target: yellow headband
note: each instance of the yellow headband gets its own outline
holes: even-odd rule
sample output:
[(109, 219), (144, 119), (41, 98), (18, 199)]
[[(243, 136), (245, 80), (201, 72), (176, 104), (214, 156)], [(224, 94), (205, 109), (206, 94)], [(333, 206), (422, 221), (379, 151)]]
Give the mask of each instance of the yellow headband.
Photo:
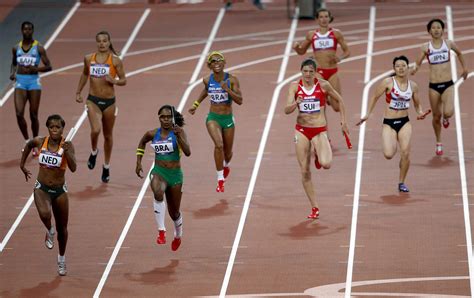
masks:
[(215, 51), (211, 52), (208, 56), (208, 63), (212, 62), (211, 61), (212, 56), (216, 55), (220, 57), (224, 60), (225, 60), (225, 58), (223, 54), (221, 52), (217, 51)]

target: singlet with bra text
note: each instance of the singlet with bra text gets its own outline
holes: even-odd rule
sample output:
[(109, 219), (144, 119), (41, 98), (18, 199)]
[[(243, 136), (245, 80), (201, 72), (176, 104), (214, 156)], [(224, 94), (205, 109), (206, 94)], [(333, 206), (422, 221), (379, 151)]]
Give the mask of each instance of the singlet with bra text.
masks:
[(165, 161), (176, 161), (180, 160), (180, 150), (176, 135), (175, 135), (174, 131), (170, 131), (167, 137), (163, 138), (161, 136), (161, 128), (158, 128), (154, 137), (152, 141), (151, 146), (155, 154), (155, 159)]
[[(214, 75), (215, 74), (211, 74), (207, 85), (207, 92), (210, 99), (210, 103), (213, 104), (231, 104), (232, 102), (231, 98), (229, 96), (228, 92), (227, 92), (221, 87), (220, 83), (215, 80)], [(229, 75), (228, 73), (224, 73), (224, 78), (223, 80), (225, 81), (229, 79)], [(230, 89), (230, 79), (228, 82), (228, 86)]]

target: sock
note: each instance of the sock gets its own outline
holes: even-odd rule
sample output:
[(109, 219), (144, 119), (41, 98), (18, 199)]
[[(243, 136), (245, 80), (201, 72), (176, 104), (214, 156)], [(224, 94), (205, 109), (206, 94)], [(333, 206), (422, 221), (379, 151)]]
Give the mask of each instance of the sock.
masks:
[(65, 256), (58, 255), (58, 262), (65, 262)]
[(224, 159), (224, 167), (229, 167), (230, 161), (228, 162), (227, 163)]
[(91, 154), (95, 156), (96, 155), (98, 154), (98, 149), (96, 148), (95, 150), (91, 150)]
[(182, 236), (182, 226), (183, 222), (182, 215), (180, 212), (180, 215), (178, 219), (174, 220), (175, 232), (174, 234), (175, 238), (181, 238)]
[(54, 226), (50, 226), (52, 227), (48, 230), (48, 232), (50, 235), (54, 235), (55, 233), (55, 231)]
[(155, 219), (158, 226), (158, 230), (162, 230), (166, 231), (165, 224), (165, 206), (166, 208), (164, 201), (161, 201), (153, 200), (154, 211), (155, 215)]
[(220, 180), (224, 180), (224, 174), (222, 169), (221, 171), (217, 171), (217, 179)]
[(104, 164), (103, 166), (105, 169), (109, 169), (110, 168), (110, 164)]

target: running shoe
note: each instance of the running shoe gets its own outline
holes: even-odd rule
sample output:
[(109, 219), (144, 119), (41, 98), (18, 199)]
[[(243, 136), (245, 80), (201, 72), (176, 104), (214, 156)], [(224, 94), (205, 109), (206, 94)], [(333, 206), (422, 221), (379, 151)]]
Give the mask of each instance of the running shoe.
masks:
[(317, 153), (315, 150), (315, 165), (316, 169), (321, 169), (321, 166), (319, 162)]
[(226, 2), (224, 8), (227, 12), (228, 11), (232, 9), (232, 2)]
[(399, 192), (405, 192), (405, 193), (409, 192), (409, 190), (407, 186), (403, 183), (399, 183), (398, 186)]
[(216, 188), (216, 192), (222, 192), (223, 194), (224, 190), (224, 184), (225, 180), (218, 180), (218, 184)]
[(52, 249), (54, 245), (54, 236), (55, 234), (53, 230), (53, 233), (49, 233), (49, 231), (47, 231), (45, 237), (45, 245), (48, 249)]
[(310, 214), (306, 217), (309, 219), (318, 219), (319, 217), (319, 209), (317, 207), (313, 207)]
[(58, 274), (61, 276), (66, 276), (67, 274), (66, 264), (64, 260), (63, 262), (59, 262), (57, 263), (58, 265)]
[(107, 183), (109, 182), (110, 178), (110, 169), (108, 169), (104, 167), (103, 168), (102, 175), (101, 180), (102, 178), (102, 182)]
[(442, 124), (445, 129), (447, 129), (449, 126), (450, 125), (449, 118), (443, 118)]
[(181, 238), (174, 238), (174, 240), (173, 240), (171, 245), (172, 251), (174, 251), (178, 250), (178, 249), (180, 246), (181, 242)]
[(443, 152), (443, 147), (442, 143), (437, 143), (436, 146), (436, 155), (440, 156), (443, 155), (444, 151)]
[(166, 242), (166, 231), (164, 230), (159, 230), (159, 232), (158, 236), (156, 240), (157, 244), (165, 244)]
[(98, 151), (96, 155), (94, 155), (91, 153), (88, 160), (87, 164), (88, 168), (92, 170), (93, 169), (94, 169), (96, 163), (96, 159), (98, 154)]
[(230, 172), (230, 168), (228, 167), (224, 167), (223, 169), (224, 173), (223, 171), (224, 177), (225, 178), (227, 178)]
[(38, 149), (39, 148), (35, 147), (30, 151), (32, 152), (32, 156), (33, 158), (38, 156), (39, 154)]

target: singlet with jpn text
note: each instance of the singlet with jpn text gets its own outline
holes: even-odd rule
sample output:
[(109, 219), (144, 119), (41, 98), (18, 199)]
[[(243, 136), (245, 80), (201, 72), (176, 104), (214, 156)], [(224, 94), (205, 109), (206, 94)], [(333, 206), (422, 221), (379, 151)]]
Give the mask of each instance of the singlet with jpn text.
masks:
[(389, 108), (393, 110), (404, 110), (408, 109), (410, 105), (409, 103), (411, 98), (412, 98), (413, 94), (410, 81), (408, 79), (408, 84), (406, 90), (404, 91), (398, 86), (397, 82), (393, 76), (392, 78), (393, 82), (393, 86), (390, 92), (386, 93), (386, 101), (389, 105)]

